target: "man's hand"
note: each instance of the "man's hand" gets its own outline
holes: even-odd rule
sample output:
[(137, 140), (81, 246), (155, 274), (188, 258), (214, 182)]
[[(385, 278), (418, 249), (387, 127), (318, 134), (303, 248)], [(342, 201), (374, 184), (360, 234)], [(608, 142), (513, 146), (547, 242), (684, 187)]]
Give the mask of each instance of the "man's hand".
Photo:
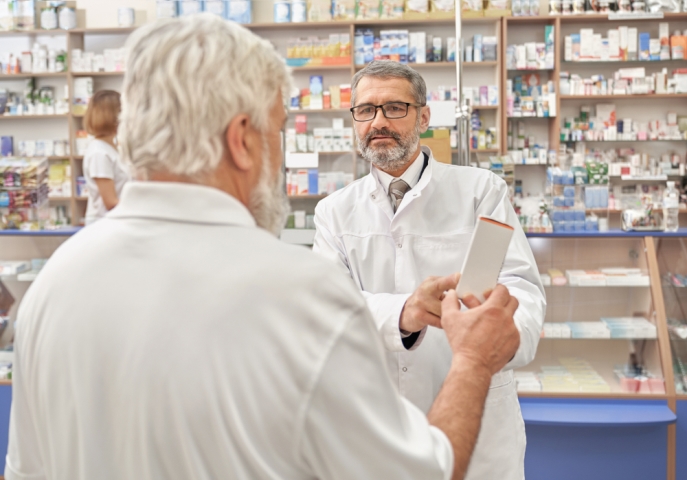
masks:
[(486, 301), (482, 304), (472, 295), (467, 296), (462, 302), (471, 309), (462, 312), (455, 291), (449, 291), (442, 302), (442, 311), (441, 324), (447, 335), (454, 355), (454, 361), (466, 361), (478, 367), (484, 367), (493, 375), (499, 371), (513, 358), (520, 344), (520, 336), (513, 319), (514, 314), (518, 307), (518, 300), (510, 295), (507, 289), (502, 285), (498, 285), (489, 295)]
[(405, 304), (400, 317), (399, 324), (400, 329), (409, 332), (417, 332), (429, 325), (442, 329), (441, 321), (442, 309), (442, 301), (445, 291), (456, 289), (460, 274), (454, 274), (444, 277), (429, 277), (423, 281), (413, 294), (408, 299)]

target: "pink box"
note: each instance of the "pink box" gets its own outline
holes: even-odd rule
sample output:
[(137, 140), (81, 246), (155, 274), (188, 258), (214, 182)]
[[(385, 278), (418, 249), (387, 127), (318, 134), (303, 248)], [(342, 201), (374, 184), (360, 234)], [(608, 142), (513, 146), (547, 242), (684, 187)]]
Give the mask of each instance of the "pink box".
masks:
[(629, 393), (636, 393), (639, 387), (639, 383), (637, 379), (628, 377), (621, 377), (620, 380), (621, 391)]
[(485, 105), (485, 106), (489, 104), (488, 99), (488, 86), (480, 86), (480, 105)]
[(649, 378), (649, 384), (651, 391), (651, 393), (658, 394), (664, 394), (666, 393), (664, 380), (659, 378)]
[(643, 394), (647, 394), (652, 393), (648, 378), (644, 377), (643, 376), (639, 382), (639, 386), (638, 393)]

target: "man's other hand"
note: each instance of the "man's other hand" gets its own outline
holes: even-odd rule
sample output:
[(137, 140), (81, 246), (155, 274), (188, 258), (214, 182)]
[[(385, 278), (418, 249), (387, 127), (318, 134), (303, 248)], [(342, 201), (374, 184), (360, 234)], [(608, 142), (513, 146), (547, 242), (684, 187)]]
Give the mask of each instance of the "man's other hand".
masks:
[(455, 289), (461, 274), (453, 274), (445, 277), (429, 277), (423, 281), (413, 294), (407, 300), (402, 311), (399, 323), (400, 329), (409, 332), (417, 332), (429, 325), (442, 329), (441, 321), (442, 309), (442, 300), (446, 291)]

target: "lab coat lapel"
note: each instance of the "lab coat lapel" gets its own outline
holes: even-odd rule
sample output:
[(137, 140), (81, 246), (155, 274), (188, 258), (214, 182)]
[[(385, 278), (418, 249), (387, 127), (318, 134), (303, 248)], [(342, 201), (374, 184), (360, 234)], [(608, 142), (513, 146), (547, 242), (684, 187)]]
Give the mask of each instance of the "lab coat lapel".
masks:
[(390, 221), (392, 221), (394, 214), (393, 209), (386, 193), (371, 171), (367, 176), (365, 181), (367, 185), (366, 192), (367, 198), (363, 199), (365, 201), (370, 201), (379, 208), (388, 219)]
[(404, 211), (411, 207), (408, 206), (423, 195), (427, 195), (431, 189), (430, 182), (432, 179), (435, 161), (431, 151), (428, 147), (422, 147), (422, 152), (428, 156), (426, 169), (425, 167), (419, 181), (416, 186), (409, 191), (404, 198), (393, 219), (397, 217)]

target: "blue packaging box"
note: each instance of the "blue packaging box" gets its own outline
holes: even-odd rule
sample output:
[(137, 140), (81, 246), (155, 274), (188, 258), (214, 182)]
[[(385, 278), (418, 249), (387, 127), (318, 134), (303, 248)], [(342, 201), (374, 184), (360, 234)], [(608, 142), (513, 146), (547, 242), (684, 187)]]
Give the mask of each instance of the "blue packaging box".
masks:
[(650, 60), (650, 33), (639, 33), (639, 60), (643, 60), (648, 61)]
[(5, 157), (14, 155), (13, 138), (12, 136), (4, 136), (0, 138), (0, 156)]
[(587, 231), (594, 232), (599, 230), (598, 221), (598, 219), (587, 219), (585, 223), (585, 231)]
[(308, 169), (308, 193), (311, 195), (319, 195), (319, 189), (318, 191), (319, 180), (318, 169)]

